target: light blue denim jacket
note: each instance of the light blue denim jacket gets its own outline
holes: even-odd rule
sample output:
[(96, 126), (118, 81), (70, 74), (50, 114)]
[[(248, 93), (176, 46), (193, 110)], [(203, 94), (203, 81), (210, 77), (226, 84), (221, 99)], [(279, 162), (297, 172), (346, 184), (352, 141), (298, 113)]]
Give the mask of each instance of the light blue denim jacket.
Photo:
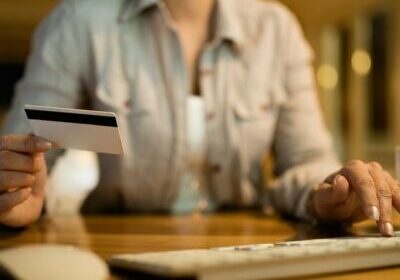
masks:
[[(118, 114), (127, 149), (126, 156), (99, 155), (101, 176), (99, 185), (87, 200), (86, 210), (95, 212), (123, 206), (125, 211), (169, 209), (175, 200), (186, 154), (185, 107), (187, 95), (190, 91), (180, 43), (161, 0), (66, 0), (60, 4), (40, 26), (35, 35), (32, 51), (24, 77), (17, 87), (17, 93), (2, 133), (28, 133), (29, 127), (22, 110), (24, 103), (76, 108), (88, 103), (91, 109), (113, 111)], [(312, 66), (312, 53), (294, 16), (285, 7), (275, 2), (248, 0), (217, 0), (215, 38), (203, 50), (200, 60), (200, 85), (207, 112), (208, 174), (210, 193), (214, 201), (221, 205), (248, 205), (263, 203), (263, 197), (281, 211), (302, 218), (307, 218), (305, 203), (310, 189), (340, 166), (332, 147), (331, 139), (323, 123), (317, 99)], [(275, 154), (276, 180), (268, 186), (262, 186), (262, 160), (267, 153)]]

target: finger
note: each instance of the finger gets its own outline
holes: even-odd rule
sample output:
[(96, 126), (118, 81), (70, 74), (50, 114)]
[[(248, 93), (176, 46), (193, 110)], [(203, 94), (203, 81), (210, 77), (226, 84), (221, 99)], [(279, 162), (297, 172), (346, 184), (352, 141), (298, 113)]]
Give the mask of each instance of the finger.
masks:
[(379, 203), (377, 195), (374, 181), (369, 172), (368, 166), (361, 161), (354, 160), (350, 162), (342, 169), (342, 173), (347, 179), (350, 183), (353, 190), (354, 190), (361, 201), (363, 210), (366, 216), (378, 222), (380, 217), (379, 208)]
[(52, 143), (42, 138), (30, 135), (26, 136), (27, 135), (7, 135), (0, 137), (0, 150), (9, 150), (17, 152), (28, 153), (33, 153), (46, 152), (52, 148)]
[(35, 184), (36, 177), (28, 173), (19, 172), (13, 171), (1, 171), (0, 174), (0, 192), (6, 192), (13, 189), (17, 189), (19, 188), (33, 186), (34, 182)]
[(335, 172), (326, 178), (324, 182), (329, 184), (333, 184), (334, 180), (338, 174), (339, 176), (341, 171), (342, 170), (339, 170)]
[(350, 187), (348, 181), (343, 176), (339, 175), (337, 175), (333, 180), (333, 184), (329, 184), (325, 183), (320, 186), (319, 191), (319, 198), (321, 203), (329, 205), (333, 205), (341, 203), (346, 200), (349, 196), (350, 192)]
[(395, 209), (400, 213), (400, 183), (394, 179), (393, 178), (389, 173), (385, 171), (386, 179), (389, 186), (391, 190), (392, 194), (392, 204)]
[(29, 188), (23, 188), (18, 190), (14, 192), (10, 192), (6, 193), (0, 195), (0, 213), (5, 212), (20, 204), (26, 200), (32, 192), (32, 188), (28, 187)]
[(335, 215), (335, 216), (338, 221), (347, 222), (353, 223), (354, 222), (365, 219), (365, 216), (361, 208), (362, 207), (357, 207), (357, 205), (359, 201), (357, 198), (356, 193), (350, 191), (347, 199), (341, 203), (336, 205), (337, 206), (331, 209), (331, 213)]
[(40, 171), (41, 167), (40, 156), (42, 156), (42, 153), (38, 154), (34, 154), (34, 156), (28, 154), (24, 154), (11, 151), (0, 151), (0, 170), (27, 172), (28, 173), (35, 173)]
[(369, 172), (374, 181), (379, 203), (380, 217), (378, 224), (381, 233), (386, 236), (393, 236), (392, 215), (392, 193), (389, 185), (387, 181), (386, 175), (383, 169), (380, 164), (375, 162), (368, 163), (369, 168)]
[(400, 213), (400, 183), (395, 181), (392, 188), (393, 202), (392, 200), (393, 205), (398, 212)]
[(334, 179), (333, 184), (333, 186), (332, 184), (334, 190), (333, 199), (336, 203), (341, 203), (348, 199), (350, 194), (350, 184), (346, 178), (340, 175), (337, 175)]
[(317, 190), (315, 194), (315, 198), (318, 202), (317, 207), (320, 218), (325, 219), (329, 221), (350, 221), (353, 214), (357, 199), (355, 193), (351, 191), (348, 181), (342, 176), (342, 178), (338, 177), (333, 180), (334, 184), (333, 185), (325, 183), (321, 185)]
[(33, 162), (33, 172), (36, 173), (40, 171), (47, 166), (46, 165), (45, 157), (44, 153), (35, 153), (37, 154), (32, 154)]

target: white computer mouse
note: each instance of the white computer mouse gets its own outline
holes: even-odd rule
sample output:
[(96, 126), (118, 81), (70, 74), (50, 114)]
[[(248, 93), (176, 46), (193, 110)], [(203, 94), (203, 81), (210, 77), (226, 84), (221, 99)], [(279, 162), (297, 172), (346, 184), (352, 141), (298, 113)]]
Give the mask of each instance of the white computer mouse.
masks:
[(72, 246), (64, 245), (36, 244), (38, 245), (27, 245), (4, 250), (0, 251), (0, 265), (5, 272), (14, 278), (24, 280), (51, 280), (56, 279), (61, 280), (65, 279), (84, 280), (104, 280), (109, 278), (109, 270), (105, 262), (99, 257), (92, 252), (80, 249)]

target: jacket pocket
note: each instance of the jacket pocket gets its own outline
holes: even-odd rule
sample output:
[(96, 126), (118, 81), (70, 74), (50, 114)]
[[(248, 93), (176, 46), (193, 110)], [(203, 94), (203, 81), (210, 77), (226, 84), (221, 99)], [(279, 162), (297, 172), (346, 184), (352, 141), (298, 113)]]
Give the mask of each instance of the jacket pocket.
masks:
[(242, 180), (248, 180), (250, 176), (251, 170), (259, 170), (263, 159), (266, 153), (270, 150), (273, 140), (275, 131), (275, 127), (278, 119), (280, 108), (285, 105), (287, 98), (284, 90), (278, 88), (274, 88), (263, 94), (256, 94), (255, 90), (253, 95), (248, 94), (247, 99), (240, 98), (236, 99), (233, 107), (235, 118), (234, 124), (236, 133), (238, 149), (240, 161)]
[(107, 89), (107, 87), (99, 83), (96, 87), (93, 105), (95, 110), (107, 111), (111, 111), (117, 114), (117, 115), (121, 115), (125, 116), (129, 114), (131, 110), (131, 97), (129, 93), (125, 88), (124, 90), (118, 89)]
[(272, 89), (268, 90), (267, 94), (263, 93), (261, 94), (256, 91), (250, 93), (249, 95), (237, 97), (233, 100), (233, 108), (235, 116), (238, 121), (246, 121), (259, 120), (270, 116), (279, 111), (280, 107), (286, 103), (287, 99), (285, 91), (280, 87), (273, 87)]

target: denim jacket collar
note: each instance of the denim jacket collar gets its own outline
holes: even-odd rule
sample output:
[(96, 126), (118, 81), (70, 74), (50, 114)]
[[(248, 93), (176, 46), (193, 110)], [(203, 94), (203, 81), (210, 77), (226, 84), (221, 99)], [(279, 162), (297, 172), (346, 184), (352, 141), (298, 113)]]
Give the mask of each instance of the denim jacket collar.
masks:
[[(232, 0), (217, 0), (217, 19), (215, 29), (216, 40), (225, 41), (225, 40), (231, 42), (237, 50), (243, 49), (246, 40), (239, 12), (240, 9), (235, 9), (236, 1)], [(119, 16), (120, 22), (124, 22), (134, 17), (141, 15), (145, 11), (152, 8), (159, 8), (161, 4), (161, 0), (142, 0), (136, 1), (130, 0), (126, 0), (122, 8)]]

